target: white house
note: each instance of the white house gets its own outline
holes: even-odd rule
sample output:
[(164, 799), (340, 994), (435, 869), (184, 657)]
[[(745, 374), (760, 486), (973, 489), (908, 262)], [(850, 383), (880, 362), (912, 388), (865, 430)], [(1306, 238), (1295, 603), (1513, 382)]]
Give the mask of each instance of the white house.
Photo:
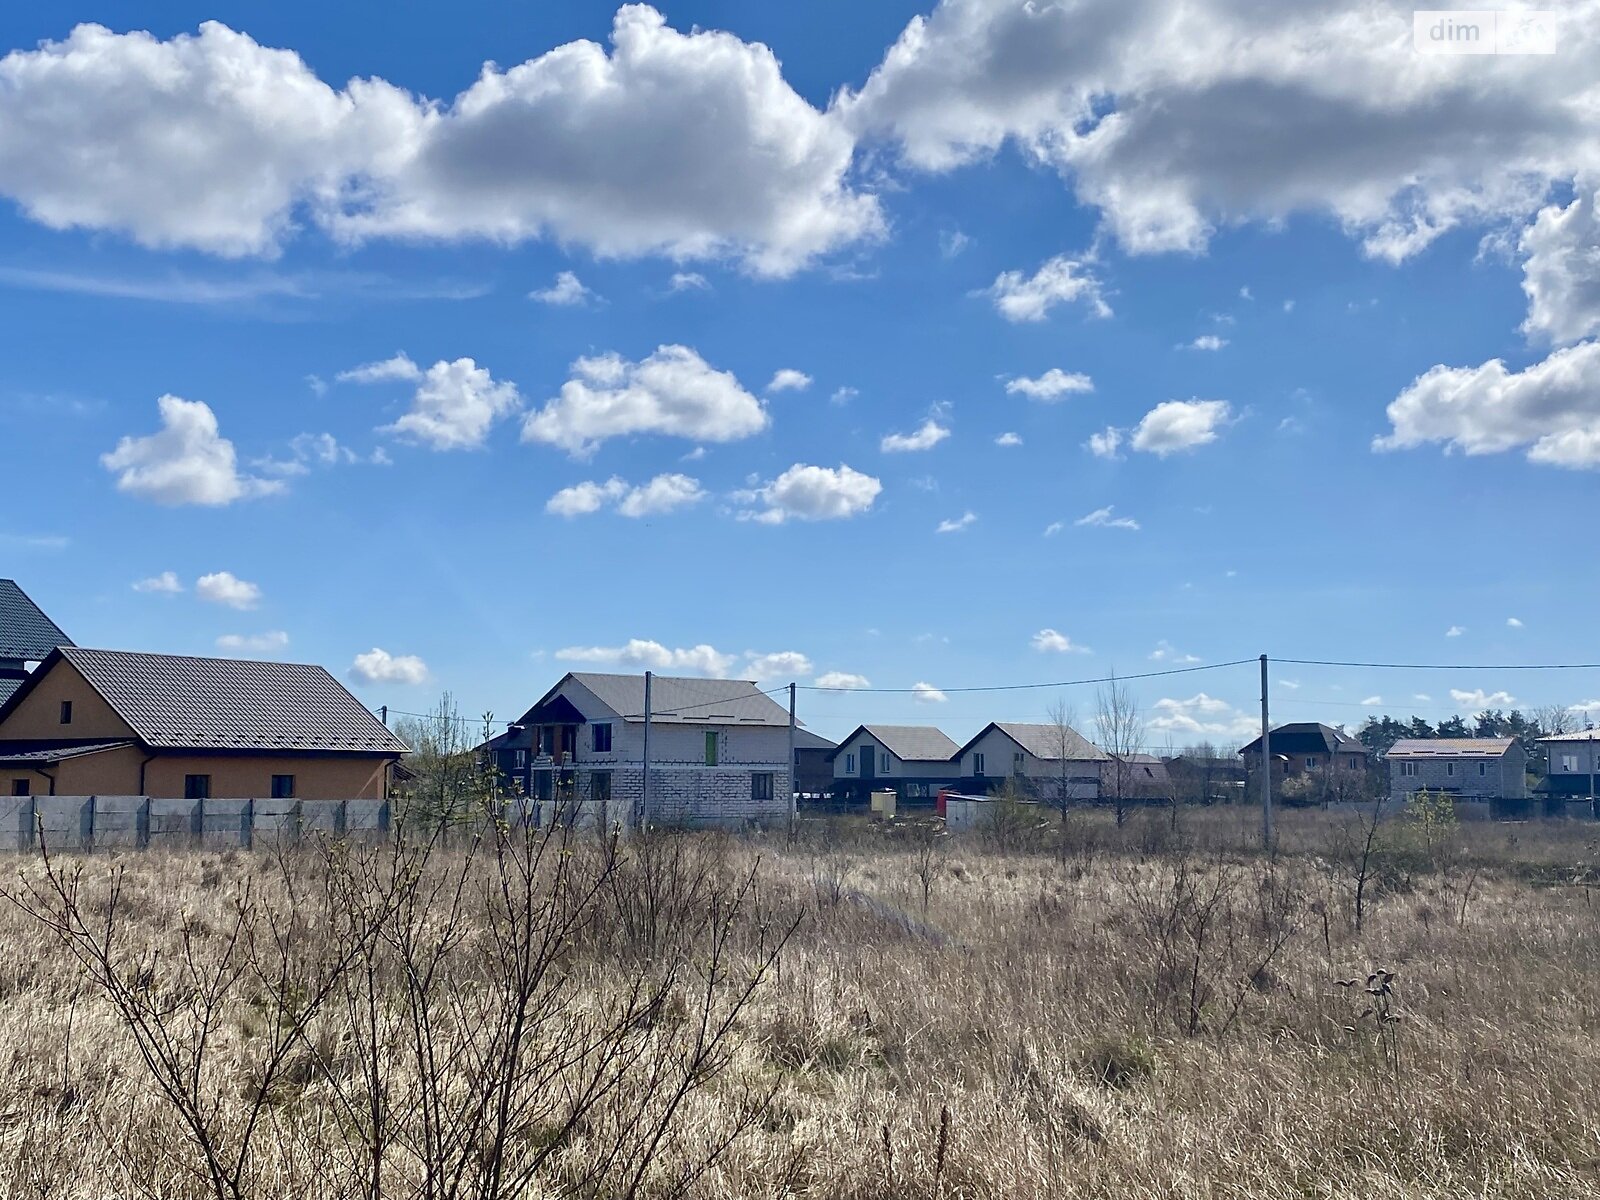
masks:
[(1069, 802), (1094, 801), (1099, 795), (1101, 766), (1109, 761), (1109, 756), (1069, 727), (1046, 724), (1005, 723), (991, 722), (955, 754), (964, 790), (980, 794), (1001, 788), (1012, 779), (1022, 791), (1058, 803), (1064, 786)]
[(863, 799), (872, 791), (893, 789), (901, 800), (932, 798), (941, 787), (955, 784), (959, 778), (958, 745), (935, 726), (860, 725), (842, 741), (831, 755), (836, 794)]
[[(787, 820), (792, 792), (788, 711), (747, 681), (652, 676), (651, 688), (649, 821), (653, 824), (720, 824), (767, 823)], [(536, 800), (578, 800), (609, 809), (608, 821), (637, 821), (644, 802), (645, 680), (642, 675), (568, 673), (515, 723), (529, 730), (531, 747), (524, 790)]]
[(1600, 731), (1593, 729), (1538, 738), (1548, 755), (1547, 773), (1534, 789), (1553, 802), (1587, 799), (1600, 792), (1596, 785), (1600, 780)]

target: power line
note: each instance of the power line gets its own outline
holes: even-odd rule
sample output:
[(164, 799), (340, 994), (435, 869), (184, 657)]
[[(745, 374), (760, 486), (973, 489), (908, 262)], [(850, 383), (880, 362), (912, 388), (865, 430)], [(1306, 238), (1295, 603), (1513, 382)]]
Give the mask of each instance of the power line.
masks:
[(1375, 669), (1478, 671), (1567, 670), (1600, 670), (1600, 663), (1518, 664), (1430, 664), (1375, 662), (1352, 662), (1268, 657), (1271, 663), (1277, 665), (1306, 665), (1328, 667)]

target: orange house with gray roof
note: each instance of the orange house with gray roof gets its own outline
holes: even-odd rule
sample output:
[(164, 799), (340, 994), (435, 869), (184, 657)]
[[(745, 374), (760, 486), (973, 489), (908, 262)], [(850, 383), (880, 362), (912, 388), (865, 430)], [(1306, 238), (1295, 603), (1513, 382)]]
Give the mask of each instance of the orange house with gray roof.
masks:
[(0, 792), (11, 795), (88, 795), (184, 798), (380, 799), (387, 795), (394, 766), (408, 748), (321, 666), (96, 650), (65, 645), (55, 648), (0, 706)]

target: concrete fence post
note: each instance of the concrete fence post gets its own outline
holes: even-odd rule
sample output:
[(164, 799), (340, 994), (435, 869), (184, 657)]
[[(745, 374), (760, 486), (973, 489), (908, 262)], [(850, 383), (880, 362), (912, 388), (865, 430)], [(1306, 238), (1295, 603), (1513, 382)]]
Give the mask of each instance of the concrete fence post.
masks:
[(88, 799), (86, 822), (87, 826), (86, 834), (83, 830), (83, 821), (80, 819), (80, 841), (84, 850), (93, 850), (95, 841), (97, 805), (97, 796), (91, 795)]
[(381, 804), (378, 813), (378, 829), (381, 836), (387, 838), (391, 830), (391, 804), (386, 798)]
[(293, 841), (296, 845), (303, 841), (304, 818), (303, 800), (296, 799), (293, 809), (294, 823), (293, 828)]
[(22, 848), (30, 851), (37, 848), (36, 843), (39, 820), (37, 798), (30, 795), (27, 810), (27, 826), (21, 833), (21, 840)]
[(253, 849), (254, 817), (254, 798), (247, 798), (242, 816), (241, 842), (244, 849)]
[(348, 813), (349, 799), (338, 801), (338, 806), (335, 812), (334, 824), (335, 834), (342, 838), (348, 834)]
[(135, 843), (138, 848), (145, 849), (149, 848), (151, 836), (151, 797), (143, 797), (136, 813)]
[(203, 839), (205, 804), (204, 799), (197, 799), (189, 817), (191, 842), (195, 845), (199, 845)]

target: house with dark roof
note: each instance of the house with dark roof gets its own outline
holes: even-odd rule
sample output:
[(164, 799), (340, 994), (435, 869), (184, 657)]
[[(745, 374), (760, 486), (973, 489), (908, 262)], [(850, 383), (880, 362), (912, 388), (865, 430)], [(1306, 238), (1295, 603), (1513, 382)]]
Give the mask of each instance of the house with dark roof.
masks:
[(1446, 738), (1402, 739), (1394, 743), (1385, 755), (1390, 777), (1390, 799), (1404, 802), (1420, 790), (1459, 798), (1479, 800), (1525, 800), (1528, 795), (1526, 779), (1526, 752), (1517, 738)]
[(900, 801), (933, 800), (940, 788), (960, 785), (959, 746), (941, 730), (931, 726), (873, 725), (860, 725), (830, 753), (833, 770), (833, 790), (836, 797), (865, 802), (873, 791), (894, 790)]
[(1532, 790), (1551, 804), (1559, 805), (1578, 800), (1590, 800), (1600, 793), (1600, 730), (1590, 729), (1538, 738), (1538, 744), (1547, 751), (1547, 771)]
[(54, 648), (0, 707), (0, 790), (15, 796), (34, 794), (248, 799), (263, 798), (322, 800), (375, 799), (386, 797), (392, 769), (407, 748), (321, 666), (96, 650), (65, 645)]
[(795, 731), (795, 790), (801, 795), (820, 796), (830, 792), (833, 776), (830, 756), (837, 743), (803, 728)]
[(41, 663), (55, 648), (74, 644), (66, 635), (12, 579), (0, 579), (0, 704), (8, 699), (28, 676), (30, 663)]
[(992, 722), (954, 753), (963, 793), (982, 795), (1004, 789), (1008, 783), (1024, 794), (1058, 804), (1064, 795), (1068, 803), (1092, 802), (1100, 796), (1101, 772), (1110, 756), (1066, 725)]
[(793, 794), (789, 712), (749, 681), (650, 675), (648, 726), (645, 676), (576, 672), (563, 677), (498, 740), (497, 753), (526, 751), (525, 767), (501, 769), (513, 786), (538, 801), (579, 801), (608, 812), (607, 820), (630, 822), (642, 815), (645, 798), (645, 736), (649, 733), (649, 820), (654, 824), (722, 825), (787, 821)]
[[(1359, 776), (1367, 770), (1370, 752), (1359, 740), (1339, 729), (1317, 722), (1301, 722), (1281, 725), (1270, 730), (1270, 751), (1274, 764), (1274, 771), (1292, 777), (1310, 772), (1326, 772)], [(1257, 737), (1239, 750), (1247, 767), (1253, 772), (1260, 769), (1261, 739)]]
[(1172, 802), (1174, 795), (1174, 785), (1166, 763), (1161, 757), (1146, 753), (1107, 756), (1109, 761), (1102, 765), (1101, 796), (1143, 804)]

